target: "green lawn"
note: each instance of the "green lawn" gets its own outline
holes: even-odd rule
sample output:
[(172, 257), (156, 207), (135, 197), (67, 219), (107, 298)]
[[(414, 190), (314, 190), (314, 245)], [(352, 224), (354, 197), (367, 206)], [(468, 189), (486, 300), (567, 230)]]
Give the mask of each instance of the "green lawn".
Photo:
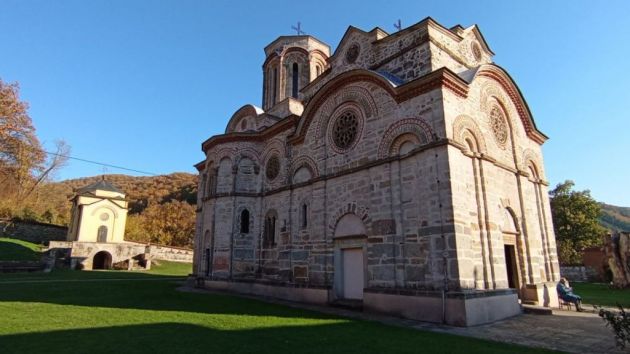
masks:
[(162, 263), (149, 272), (95, 271), (58, 271), (48, 274), (0, 275), (0, 350), (1, 354), (18, 353), (109, 353), (113, 352), (136, 353), (243, 353), (258, 352), (281, 353), (416, 353), (420, 352), (513, 353), (532, 353), (541, 351), (524, 347), (389, 326), (380, 323), (346, 319), (233, 296), (191, 293), (176, 291), (177, 281), (172, 280), (173, 276), (189, 273), (190, 266), (183, 268), (180, 264)]
[(41, 256), (41, 250), (42, 246), (28, 242), (10, 238), (0, 237), (0, 261), (38, 261)]
[(584, 303), (595, 305), (610, 306), (617, 306), (617, 302), (626, 308), (630, 308), (630, 289), (616, 289), (610, 288), (607, 284), (587, 283), (582, 283), (574, 282), (570, 284), (574, 288), (574, 293), (581, 296)]

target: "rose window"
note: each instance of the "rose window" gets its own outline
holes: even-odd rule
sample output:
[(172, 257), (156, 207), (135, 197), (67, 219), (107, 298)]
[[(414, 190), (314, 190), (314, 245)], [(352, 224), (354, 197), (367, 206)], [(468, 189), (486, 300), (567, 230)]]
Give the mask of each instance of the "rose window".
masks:
[(344, 150), (349, 148), (355, 141), (357, 137), (359, 129), (359, 123), (357, 117), (355, 113), (351, 111), (346, 111), (338, 117), (334, 124), (332, 131), (333, 137), (333, 141), (338, 148)]
[(278, 157), (274, 155), (268, 161), (266, 167), (266, 176), (269, 180), (273, 180), (274, 179), (279, 175), (280, 167), (280, 162)]
[(494, 134), (495, 138), (500, 145), (504, 145), (507, 141), (508, 137), (508, 132), (506, 120), (503, 113), (499, 108), (495, 106), (492, 109), (490, 113), (490, 121), (492, 130)]

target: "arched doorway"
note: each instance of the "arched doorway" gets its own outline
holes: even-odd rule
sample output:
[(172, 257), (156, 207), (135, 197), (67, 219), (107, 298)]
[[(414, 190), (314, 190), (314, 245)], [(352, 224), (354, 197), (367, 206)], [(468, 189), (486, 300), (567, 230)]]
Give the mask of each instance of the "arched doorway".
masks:
[(504, 253), (505, 266), (507, 279), (507, 285), (509, 288), (518, 289), (520, 294), (521, 280), (519, 272), (519, 255), (518, 242), (520, 235), (520, 229), (518, 225), (518, 220), (513, 210), (509, 207), (504, 209), (503, 222), (501, 229), (503, 235)]
[(112, 263), (112, 257), (110, 253), (106, 251), (100, 251), (95, 254), (93, 258), (92, 265), (92, 269), (111, 269)]
[(335, 228), (334, 239), (335, 237), (335, 258), (334, 285), (336, 298), (345, 300), (358, 301), (363, 300), (363, 294), (366, 282), (365, 261), (365, 247), (366, 229), (361, 219), (355, 214), (349, 213), (340, 218)]

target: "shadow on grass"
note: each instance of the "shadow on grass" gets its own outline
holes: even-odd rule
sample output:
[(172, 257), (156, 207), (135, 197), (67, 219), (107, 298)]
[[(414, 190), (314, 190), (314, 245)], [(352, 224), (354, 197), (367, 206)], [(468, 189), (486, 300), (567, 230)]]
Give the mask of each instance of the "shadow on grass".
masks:
[(209, 314), (229, 314), (255, 316), (297, 317), (318, 319), (331, 318), (331, 316), (312, 312), (293, 309), (288, 307), (230, 295), (182, 292), (175, 289), (182, 283), (168, 278), (174, 277), (167, 275), (140, 274), (125, 272), (89, 272), (69, 271), (58, 277), (38, 279), (27, 278), (21, 279), (0, 279), (0, 302), (26, 302), (95, 307), (165, 311), (178, 311)]
[(40, 258), (40, 253), (20, 243), (22, 241), (5, 238), (0, 238), (0, 261), (38, 261)]
[(524, 353), (541, 351), (523, 347), (511, 346), (461, 337), (457, 338), (445, 335), (377, 325), (365, 322), (353, 322), (318, 325), (269, 327), (264, 328), (229, 330), (221, 330), (197, 325), (167, 322), (163, 323), (54, 331), (0, 336), (0, 343), (4, 354), (15, 353), (66, 353), (70, 350), (76, 353), (252, 353), (414, 353), (422, 352), (435, 353), (453, 353), (457, 352), (478, 353)]

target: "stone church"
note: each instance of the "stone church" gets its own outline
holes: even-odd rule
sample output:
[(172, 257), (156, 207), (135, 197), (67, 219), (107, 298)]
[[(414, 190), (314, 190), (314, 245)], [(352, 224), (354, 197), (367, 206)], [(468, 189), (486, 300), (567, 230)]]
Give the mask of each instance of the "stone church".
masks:
[(524, 97), (507, 71), (491, 61), (494, 54), (477, 26), (446, 28), (429, 17), (414, 25), (391, 34), (377, 27), (368, 32), (350, 26), (335, 50), (311, 35), (281, 36), (264, 48), (262, 108), (249, 103), (237, 110), (229, 120), (224, 134), (214, 135), (201, 144), (206, 159), (196, 165), (200, 175), (196, 229), (194, 271), (199, 286), (320, 304), (341, 304), (419, 320), (466, 326), (495, 321), (521, 313), (521, 302), (549, 306), (557, 304), (555, 285), (560, 276), (541, 148), (547, 137), (537, 128)]

